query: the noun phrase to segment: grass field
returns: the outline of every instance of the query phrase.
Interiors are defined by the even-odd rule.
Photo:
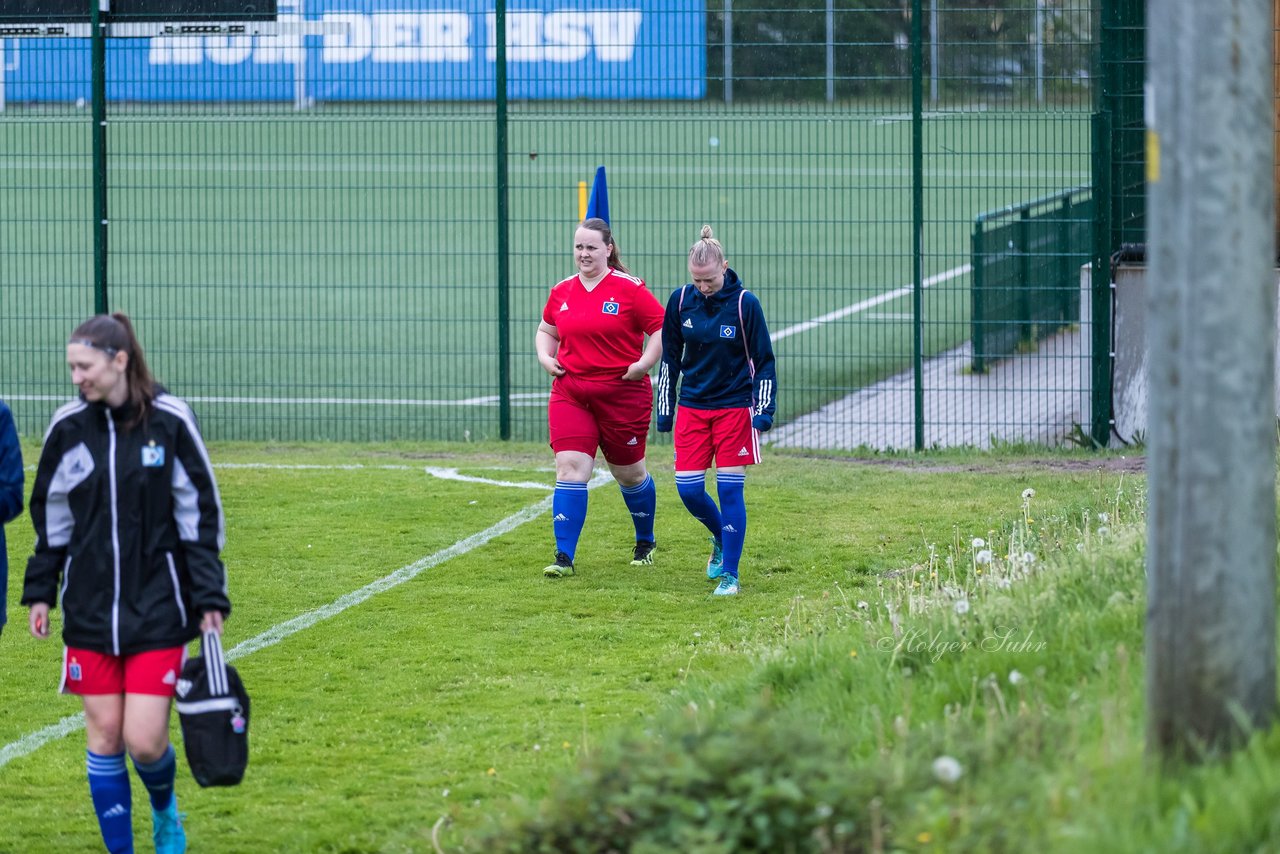
[[[997,557],[1032,550],[1044,566],[1103,547],[1100,512],[1135,525],[1131,507],[1143,481],[1120,458],[1025,451],[868,458],[774,454],[748,480],[749,531],[739,598],[713,602],[703,572],[706,536],[678,503],[667,459],[650,458],[659,490],[657,566],[629,568],[630,525],[614,484],[595,488],[575,578],[553,583],[539,574],[549,555],[550,453],[538,445],[215,445],[211,448],[227,513],[232,614],[225,641],[253,696],[252,758],[247,780],[236,789],[199,790],[183,770],[178,783],[193,850],[215,852],[431,852],[434,826],[445,851],[484,850],[487,824],[539,800],[580,764],[614,755],[619,739],[652,732],[692,699],[706,707],[706,727],[763,690],[782,699],[823,673],[838,673],[855,660],[871,668],[850,687],[831,686],[813,732],[848,731],[861,746],[848,757],[852,769],[877,761],[875,744],[897,714],[932,741],[941,726],[957,741],[949,750],[981,752],[983,727],[1013,725],[973,714],[974,735],[944,709],[947,696],[961,702],[991,667],[1032,676],[1037,732],[1073,705],[1090,710],[1117,688],[1110,668],[1094,669],[1118,638],[1093,631],[1104,616],[1091,602],[1128,588],[1112,577],[1057,597],[1029,584],[987,606],[970,538],[989,540]],[[95,851],[97,835],[84,784],[83,735],[68,719],[78,704],[54,693],[61,646],[30,639],[17,598],[31,536],[25,516],[9,527],[10,625],[0,642],[0,851]],[[930,631],[942,600],[944,618],[961,590],[985,620],[1035,634],[1045,646],[939,658],[916,649],[917,689],[902,681],[901,654],[868,639],[885,636],[885,605],[894,605],[907,629]],[[917,832],[941,840],[974,823],[970,794],[958,800],[908,773],[885,796],[931,818],[891,827],[894,849],[918,848]],[[1068,729],[1088,763],[1095,759],[1091,718],[1083,712]],[[1131,755],[1129,724],[1121,714],[1115,742]],[[1001,798],[1040,780],[1022,777],[996,790]],[[1060,776],[1072,761],[1067,744],[1050,769]],[[1132,598],[1116,624],[1132,638]],[[812,660],[813,675],[786,676],[793,664]],[[947,850],[1021,850],[1016,845],[958,846]],[[1016,774],[1033,774],[1015,749]],[[135,783],[135,817],[145,798]]]
[[[500,336],[509,336],[514,438],[539,439],[545,430],[540,404],[548,383],[532,355],[533,334],[548,287],[574,270],[568,249],[577,212],[577,187],[601,162],[609,168],[611,210],[623,259],[662,298],[686,279],[685,252],[703,222],[714,224],[735,267],[762,301],[776,333],[913,282],[911,122],[906,104],[886,101],[832,105],[513,105],[509,128],[510,328],[499,327],[497,201],[492,109],[483,105],[387,106],[382,112],[334,106],[316,110],[121,107],[109,127],[110,304],[134,315],[161,379],[197,403],[208,434],[216,438],[460,439],[497,436]],[[69,328],[93,310],[92,189],[88,112],[12,109],[0,115],[0,204],[17,214],[0,221],[0,312],[1,396],[29,402],[17,409],[21,430],[34,435],[66,393],[60,346]],[[924,277],[951,273],[922,298],[925,354],[956,345],[969,335],[969,231],[975,214],[1089,181],[1088,114],[1079,108],[1035,111],[972,105],[929,113],[924,129]],[[912,364],[912,300],[909,295],[781,339],[781,418],[788,419]]]

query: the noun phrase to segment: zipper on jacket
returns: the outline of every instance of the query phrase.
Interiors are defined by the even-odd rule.
[[[116,453],[117,436],[111,411],[107,408],[106,413],[108,425],[109,443],[108,465],[111,515],[112,521],[111,529],[112,539],[114,587],[111,619],[112,625],[113,654],[120,655],[119,621],[119,612],[121,588],[121,570],[117,497],[117,486]]]
[[[175,596],[175,600],[180,614],[183,628],[187,627],[187,616],[181,595],[179,581],[172,552],[165,551],[165,555]]]
[[[67,590],[69,586],[69,576],[72,559],[69,554],[64,561],[63,574],[63,580],[62,587],[60,591],[60,600],[65,604]]]

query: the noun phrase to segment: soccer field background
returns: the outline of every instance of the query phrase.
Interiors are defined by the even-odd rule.
[[[482,106],[325,107],[308,113],[279,108],[115,106],[109,132],[109,305],[134,316],[156,374],[177,393],[193,401],[210,438],[464,439],[497,437],[499,430],[499,233],[493,109]],[[546,431],[541,406],[548,384],[533,355],[532,338],[549,286],[574,271],[569,249],[578,213],[578,184],[606,165],[613,224],[624,262],[662,299],[686,280],[685,253],[702,223],[714,225],[735,268],[762,300],[773,332],[792,330],[778,342],[781,419],[785,421],[912,364],[912,299],[909,294],[832,322],[792,328],[913,283],[912,125],[906,104],[869,102],[826,106],[599,104],[583,109],[551,104],[514,104],[508,127],[508,226],[511,424],[514,439],[540,439]],[[27,435],[40,431],[58,402],[70,396],[60,347],[71,327],[93,311],[92,164],[87,111],[51,108],[10,109],[0,116],[0,203],[15,214],[0,222],[1,346],[6,365],[0,384]],[[922,297],[923,354],[957,345],[969,334],[969,231],[976,214],[1089,182],[1088,114],[1080,109],[1020,110],[998,104],[926,113],[923,138],[923,277],[947,276]]]
[[[548,497],[553,478],[549,451],[537,445],[214,445],[210,447],[227,515],[227,562],[233,606],[224,641],[252,696],[250,768],[239,788],[200,790],[181,764],[177,792],[194,852],[431,851],[430,830],[446,816],[445,851],[517,802],[536,798],[616,732],[643,732],[659,709],[687,701],[772,659],[809,631],[806,608],[880,600],[880,586],[974,536],[999,538],[1019,516],[1020,495],[1033,488],[1038,527],[1109,505],[1125,477],[1086,464],[1050,470],[1032,459],[944,457],[906,468],[774,453],[747,481],[751,523],[742,570],[743,593],[731,602],[712,598],[704,573],[706,533],[679,505],[666,456],[650,454],[659,492],[656,566],[630,568],[631,525],[614,483],[595,487],[575,578],[553,581],[541,577],[551,546]],[[26,515],[9,526],[9,624],[0,641],[0,850],[90,851],[100,844],[84,780],[84,735],[74,723],[77,701],[55,694],[62,649],[57,637],[40,643],[29,636],[18,600],[32,533]],[[1026,674],[1060,659],[1071,639],[1052,637],[1049,652],[1032,652],[1008,662]],[[135,828],[147,833],[146,794],[134,783]]]

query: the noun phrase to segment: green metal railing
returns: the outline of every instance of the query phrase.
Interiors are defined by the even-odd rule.
[[[972,237],[972,370],[984,374],[990,362],[1033,350],[1037,343],[1069,325],[1080,324],[1080,267],[1092,258],[1092,227],[1094,208],[1090,188],[1077,188],[982,214],[975,218]]]

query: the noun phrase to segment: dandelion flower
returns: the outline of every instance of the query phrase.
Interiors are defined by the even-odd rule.
[[[968,613],[970,609],[970,605],[968,599],[959,599],[954,604],[955,612],[959,615],[963,615]]]
[[[857,658],[858,654],[856,650],[851,650],[849,654],[850,658]]]
[[[1035,490],[1032,488],[1026,488],[1022,493],[1022,500],[1029,500],[1035,496]]]
[[[565,740],[562,744],[562,748],[568,750],[571,746],[570,742],[566,741]]]
[[[1008,674],[1008,680],[1011,685],[1017,685],[1023,682],[1025,677],[1017,670],[1015,669]]]
[[[916,837],[916,841],[921,844],[928,844],[932,841],[932,837],[930,833],[926,831],[919,833]]]
[[[991,549],[982,549],[975,554],[975,562],[980,565],[986,565],[991,563],[993,556]]]
[[[963,775],[963,769],[959,761],[952,757],[944,755],[934,760],[932,764],[932,771],[936,779],[947,784],[955,783]]]
[[[486,773],[490,776],[495,776],[497,772],[495,768],[494,767],[490,767],[487,771]]]
[[[985,547],[986,543],[984,539],[979,537],[976,537],[972,540],[971,545],[973,549],[981,549]]]

